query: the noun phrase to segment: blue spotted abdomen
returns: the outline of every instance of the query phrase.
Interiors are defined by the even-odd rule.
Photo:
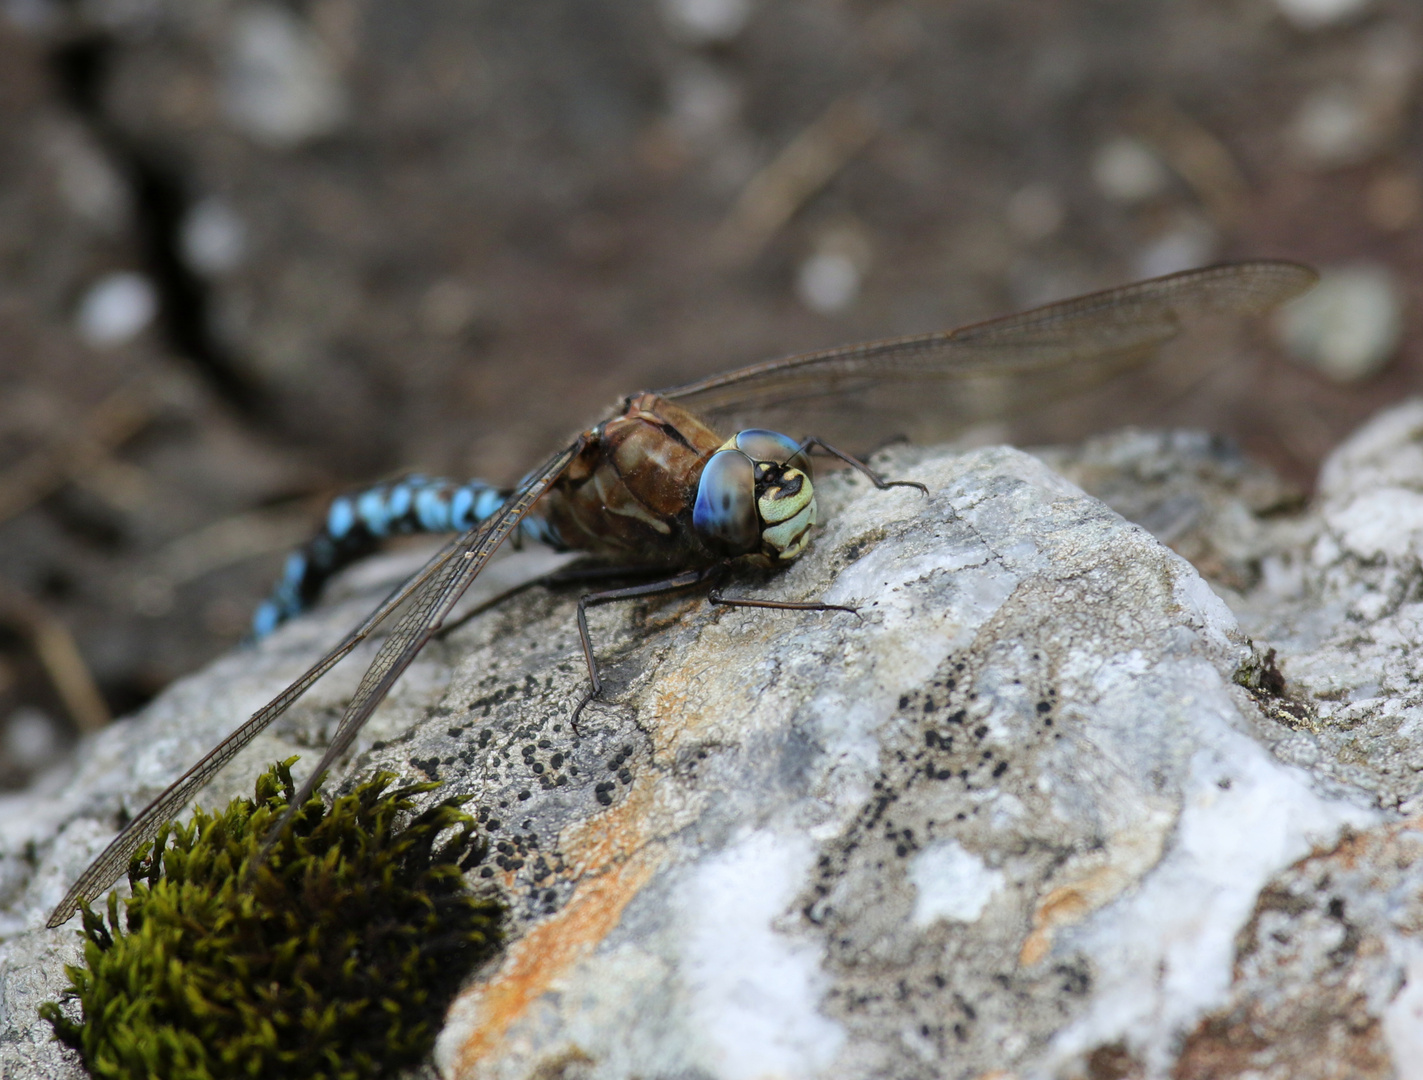
[[[261,639],[285,621],[311,606],[328,580],[341,569],[377,550],[383,540],[396,536],[423,533],[462,532],[491,517],[507,498],[508,491],[477,480],[461,484],[448,480],[414,475],[334,499],[321,529],[315,537],[289,556],[281,578],[270,597],[259,606],[253,618],[253,638]],[[516,537],[561,547],[556,531],[542,518],[530,515],[522,521]]]

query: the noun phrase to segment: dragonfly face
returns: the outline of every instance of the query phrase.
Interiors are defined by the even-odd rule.
[[[806,453],[789,436],[763,429],[747,429],[728,440],[709,458],[699,480],[693,514],[693,526],[698,536],[709,549],[724,556],[761,555],[775,564],[792,561],[805,549],[817,512],[810,462]]]

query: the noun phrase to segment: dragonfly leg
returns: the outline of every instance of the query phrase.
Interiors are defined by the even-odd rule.
[[[859,615],[858,611],[855,607],[818,602],[800,602],[730,598],[725,597],[716,587],[708,592],[708,601],[714,605],[733,607],[748,607],[786,610],[841,611]]]
[[[887,480],[863,462],[818,438],[812,436],[802,442],[797,451],[805,451],[812,447],[818,447],[830,455],[839,459],[864,475],[880,490],[898,486],[918,488],[926,497],[929,493],[927,487],[921,483],[912,481]]]
[[[423,533],[461,532],[495,515],[510,493],[477,479],[461,485],[449,480],[414,475],[334,498],[318,535],[289,556],[281,578],[270,597],[259,606],[253,618],[252,638],[259,641],[282,623],[310,607],[332,576],[347,566],[375,552],[386,538]],[[546,521],[530,517],[521,521],[515,536],[557,545],[557,538]]]
[[[594,655],[586,615],[587,607],[609,602],[653,596],[678,591],[696,586],[724,573],[726,564],[717,564],[712,567],[684,572],[662,580],[639,585],[587,594],[579,599],[577,618],[580,639],[592,688],[572,712],[571,723],[576,734],[578,720],[585,707],[601,694],[602,684]]]

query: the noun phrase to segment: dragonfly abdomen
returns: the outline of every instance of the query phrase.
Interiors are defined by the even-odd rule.
[[[397,481],[385,482],[334,499],[318,534],[289,556],[278,584],[253,615],[252,638],[260,640],[285,621],[311,607],[332,575],[374,552],[386,538],[423,533],[463,532],[497,513],[509,491],[476,479],[463,484],[446,479],[412,475]],[[558,547],[562,545],[552,526],[542,517],[528,516],[520,524],[519,537]]]

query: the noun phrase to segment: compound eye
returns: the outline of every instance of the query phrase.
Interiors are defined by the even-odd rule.
[[[755,461],[767,461],[788,465],[802,472],[808,477],[812,475],[808,455],[798,451],[800,443],[781,433],[763,429],[748,429],[738,433],[735,439],[735,446]]]
[[[697,533],[711,548],[729,555],[747,554],[758,550],[760,543],[760,530],[755,497],[755,466],[747,455],[737,450],[720,450],[709,459],[702,473],[693,512],[693,525]]]

